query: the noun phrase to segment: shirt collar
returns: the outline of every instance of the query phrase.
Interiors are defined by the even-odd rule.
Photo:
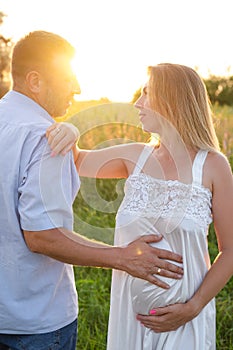
[[[12,90],[8,92],[7,93],[2,99],[6,101],[9,100],[14,103],[20,104],[20,105],[24,104],[26,109],[32,109],[43,118],[53,123],[54,123],[54,120],[47,111],[32,99],[25,95],[16,91]]]

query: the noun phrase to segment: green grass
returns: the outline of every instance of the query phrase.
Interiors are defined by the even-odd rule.
[[[111,271],[97,268],[79,268],[75,267],[75,273],[77,286],[79,293],[79,307],[78,330],[78,338],[77,349],[88,350],[106,350],[106,340],[108,316],[110,287]]]
[[[111,271],[106,269],[75,267],[76,283],[79,295],[79,309],[78,337],[77,350],[106,350],[106,343],[111,277]],[[85,103],[85,109],[68,120],[78,126],[81,132],[80,147],[91,149],[121,142],[140,141],[148,141],[149,135],[138,128],[138,120],[137,113],[131,104],[109,104],[92,107],[88,109]],[[82,179],[81,190],[74,203],[75,225],[75,230],[91,238],[112,244],[114,232],[115,214],[123,195],[123,180],[98,180]],[[228,283],[216,298],[217,316],[217,350],[233,350],[233,278]],[[233,166],[233,108],[213,106],[216,117],[216,129],[223,150]],[[217,253],[217,244],[212,224],[209,231],[209,249],[212,262]]]

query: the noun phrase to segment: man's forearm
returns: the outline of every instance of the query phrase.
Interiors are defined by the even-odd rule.
[[[120,268],[119,259],[120,261],[120,252],[121,248],[113,248],[113,247],[101,242],[97,242],[88,239],[75,233],[62,228],[53,229],[41,231],[24,231],[25,240],[30,250],[35,253],[46,255],[62,262],[74,265],[103,267],[110,268]]]
[[[160,274],[168,277],[177,279],[181,278],[183,272],[182,268],[167,261],[165,259],[181,261],[181,257],[175,253],[153,247],[150,244],[158,241],[162,238],[155,235],[146,235],[137,239],[125,247],[115,247],[89,240],[86,238],[63,228],[53,229],[33,232],[29,231],[24,231],[25,240],[30,250],[35,253],[43,254],[60,261],[74,265],[99,267],[119,269],[125,271],[135,277],[144,279],[163,288],[169,288],[167,284],[160,280],[158,275],[155,275],[160,267]]]

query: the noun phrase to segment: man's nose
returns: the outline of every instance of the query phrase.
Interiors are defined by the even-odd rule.
[[[73,83],[72,87],[73,93],[76,94],[81,94],[81,89],[78,81],[76,77],[73,79],[72,85]]]

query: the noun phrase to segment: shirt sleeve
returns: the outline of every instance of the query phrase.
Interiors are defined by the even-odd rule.
[[[70,230],[73,230],[73,212],[72,210],[74,186],[73,182],[74,176],[71,172],[74,170],[72,166],[73,161],[71,151],[65,156],[50,157],[51,151],[45,138],[36,149],[31,159],[19,190],[19,210],[21,229],[31,231],[37,231],[60,227],[64,227]]]

